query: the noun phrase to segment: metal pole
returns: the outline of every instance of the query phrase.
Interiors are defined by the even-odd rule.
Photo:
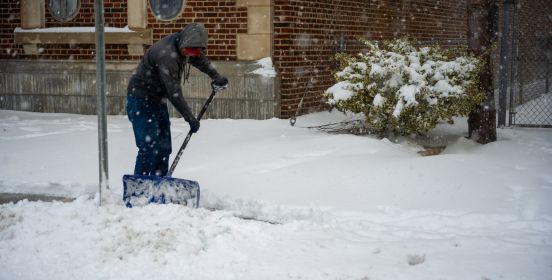
[[[551,69],[552,63],[552,49],[551,51],[552,45],[552,41],[551,39],[547,39],[544,43],[545,52],[546,58],[545,60],[546,64],[546,71],[545,76],[546,74],[545,85],[545,94],[549,94],[550,92],[550,74],[552,73]]]
[[[504,127],[506,123],[507,100],[508,88],[508,81],[510,52],[509,29],[510,21],[509,16],[511,4],[513,4],[513,0],[504,0],[503,5],[503,11],[502,30],[501,34],[500,65],[499,71],[500,75],[499,82],[499,95],[498,118],[498,127]]]
[[[108,170],[107,127],[106,104],[106,85],[105,62],[105,46],[104,23],[104,4],[103,0],[95,0],[95,23],[96,45],[96,84],[97,104],[98,126],[99,159],[99,184],[100,206],[102,199],[102,190],[109,190],[109,177]]]
[[[518,76],[519,49],[518,42],[518,18],[518,7],[514,0],[514,5],[512,17],[512,40],[511,38],[512,46],[512,57],[510,65],[510,74],[511,76],[509,86],[510,86],[509,101],[509,111],[508,126],[511,126],[515,124],[516,105],[515,102],[515,93]]]
[[[547,57],[546,64],[546,69],[545,90],[545,94],[548,94],[550,91],[550,74],[551,72],[550,61]]]

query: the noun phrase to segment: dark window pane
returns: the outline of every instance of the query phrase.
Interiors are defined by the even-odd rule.
[[[170,20],[176,18],[182,11],[185,5],[185,0],[150,0],[150,7],[153,13],[158,19],[163,20]]]
[[[80,0],[48,0],[48,8],[51,15],[56,19],[60,21],[68,21],[74,18],[78,13],[80,5]]]

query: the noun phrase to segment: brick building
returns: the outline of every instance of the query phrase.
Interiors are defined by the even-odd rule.
[[[151,5],[161,1],[131,0],[105,0],[106,43],[108,114],[123,114],[127,81],[145,49],[164,36],[177,31],[190,22],[204,23],[209,32],[209,47],[207,55],[219,70],[230,78],[232,87],[217,99],[209,113],[209,117],[252,118],[288,117],[294,114],[301,98],[305,95],[302,113],[325,108],[322,93],[333,84],[333,73],[336,69],[335,53],[340,51],[357,52],[362,48],[355,40],[356,35],[374,39],[388,39],[399,36],[409,35],[423,42],[436,42],[446,45],[465,45],[467,32],[466,1],[446,0],[350,0],[346,1],[330,0],[188,0],[173,20],[161,20],[152,13]],[[60,20],[49,4],[53,0],[4,0],[0,4],[0,109],[95,114],[94,31],[83,27],[94,27],[94,0],[80,0],[67,18]],[[198,110],[209,91],[207,76],[193,71],[184,91],[194,110]],[[259,76],[252,71],[259,67],[256,60],[270,56],[277,72],[276,77]]]

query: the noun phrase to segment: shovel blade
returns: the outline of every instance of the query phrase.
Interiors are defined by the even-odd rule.
[[[164,204],[169,203],[186,205],[195,208],[199,207],[200,189],[198,182],[194,181],[176,178],[145,175],[123,175],[123,182],[124,187],[123,200],[126,206],[130,208],[134,206],[142,206],[151,203],[155,203]]]

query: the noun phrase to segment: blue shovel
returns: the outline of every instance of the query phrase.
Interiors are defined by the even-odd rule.
[[[124,187],[123,200],[125,205],[130,208],[134,206],[142,206],[151,203],[155,203],[164,204],[168,203],[189,205],[195,208],[199,207],[200,191],[199,182],[195,181],[171,177],[173,172],[181,157],[183,152],[191,138],[193,132],[190,130],[178,152],[166,176],[144,175],[123,175],[123,182]],[[206,111],[218,91],[225,90],[226,86],[220,87],[212,83],[212,92],[196,118],[199,121]]]

